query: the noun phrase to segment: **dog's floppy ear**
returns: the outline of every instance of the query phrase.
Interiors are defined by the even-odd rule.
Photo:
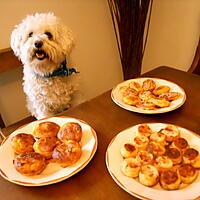
[[[74,39],[72,33],[72,32],[65,24],[61,23],[60,22],[58,30],[58,34],[60,38],[59,37],[60,41],[60,42],[62,45],[63,50],[66,55],[69,56],[74,45]]]
[[[22,40],[22,35],[23,29],[21,24],[17,25],[16,25],[14,30],[12,31],[11,36],[11,47],[14,52],[15,55],[20,58],[20,44]]]

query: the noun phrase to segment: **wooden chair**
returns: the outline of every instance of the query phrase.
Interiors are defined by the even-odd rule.
[[[188,71],[189,72],[199,75],[200,75],[200,38],[199,41],[195,54],[192,64]]]

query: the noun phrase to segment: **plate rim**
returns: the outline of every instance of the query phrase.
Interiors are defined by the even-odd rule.
[[[121,82],[116,85],[116,86],[112,88],[111,94],[111,98],[117,105],[126,110],[133,112],[144,114],[152,115],[156,114],[160,114],[170,112],[177,109],[183,105],[186,101],[186,93],[184,89],[176,83],[172,81],[168,81],[170,80],[154,77],[136,77],[138,78],[129,79]],[[114,94],[113,94],[116,89],[119,85],[123,83],[133,81],[139,79],[149,79],[160,80],[168,82],[177,86],[183,93],[182,102],[179,104],[173,107],[169,110],[164,110],[160,109],[156,110],[148,110],[138,109],[137,107],[133,107],[136,109],[134,110],[130,108],[118,101],[114,98]]]
[[[122,130],[113,137],[107,147],[105,157],[106,166],[109,173],[112,178],[117,185],[125,191],[131,195],[143,200],[154,200],[156,199],[148,198],[146,197],[129,190],[128,188],[127,188],[118,180],[109,167],[108,156],[109,158],[108,151],[109,147],[110,147],[117,137],[117,136],[123,132],[136,126],[138,126],[142,124],[159,124],[170,125],[174,125],[179,128],[185,129],[188,132],[192,133],[192,134],[200,139],[200,135],[199,135],[193,131],[190,130],[181,126],[174,124],[170,123],[158,122],[145,122],[143,123],[135,124],[135,125],[127,127],[127,128]],[[200,197],[200,193],[199,191],[199,195],[193,198],[194,200]],[[152,189],[149,187],[148,187],[148,188]],[[166,192],[168,191],[167,189]],[[200,177],[200,174],[199,175]]]
[[[89,157],[86,161],[84,161],[82,165],[75,170],[73,171],[69,174],[65,176],[45,182],[38,183],[34,183],[26,182],[15,180],[9,179],[7,175],[3,172],[1,168],[0,169],[0,175],[5,179],[10,182],[14,183],[18,185],[31,187],[44,186],[49,185],[60,182],[67,179],[76,174],[80,171],[87,166],[87,164],[91,161],[95,154],[97,150],[98,145],[98,141],[96,132],[88,123],[83,120],[77,118],[66,116],[52,116],[54,117],[49,117],[37,120],[35,120],[29,123],[25,124],[21,126],[16,129],[5,138],[2,142],[0,146],[1,149],[1,147],[6,141],[10,136],[11,138],[12,133],[32,123],[39,121],[47,120],[53,118],[64,118],[73,119],[78,121],[86,125],[90,128],[95,141],[95,142]]]

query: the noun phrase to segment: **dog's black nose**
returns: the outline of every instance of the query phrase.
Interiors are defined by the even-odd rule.
[[[43,46],[43,42],[41,41],[36,41],[34,44],[36,48],[41,48]]]

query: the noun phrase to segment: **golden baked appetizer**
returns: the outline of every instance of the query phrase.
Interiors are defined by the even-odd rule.
[[[140,103],[141,100],[140,99],[138,96],[124,96],[122,99],[123,102],[128,105],[134,106]]]
[[[149,139],[147,137],[143,136],[136,136],[133,141],[136,147],[140,150],[146,150],[147,144],[148,146]]]
[[[135,157],[137,154],[138,150],[136,146],[132,144],[128,143],[124,144],[122,148],[121,147],[120,152],[123,158]]]
[[[39,153],[45,157],[46,159],[50,159],[52,156],[53,149],[54,149],[57,144],[59,144],[59,142],[57,138],[55,137],[43,137],[41,138],[40,138],[34,143],[33,147],[35,151],[35,152]]]
[[[148,91],[152,91],[156,88],[156,84],[152,79],[148,79],[144,81],[142,85],[143,90]]]
[[[183,151],[187,148],[189,147],[187,140],[181,137],[176,138],[174,141],[173,141],[171,146],[177,148],[182,151]]]
[[[121,170],[123,173],[125,175],[132,178],[138,177],[138,175],[140,170],[141,164],[137,159],[133,158],[127,158],[125,159],[124,159],[122,163]]]
[[[156,88],[151,92],[155,95],[158,96],[164,93],[166,93],[170,91],[170,87],[168,86],[160,86]]]
[[[34,152],[32,152],[28,153],[20,154],[16,157],[15,158],[13,162],[15,169],[20,173],[27,176],[31,176],[40,174],[45,168],[47,164],[45,158],[45,157],[38,153]]]
[[[72,165],[78,161],[81,156],[82,152],[80,144],[74,140],[69,140],[64,143],[59,144],[56,148],[54,148],[52,155],[52,157],[55,162],[60,164],[60,166],[65,167]]]
[[[25,153],[32,152],[34,151],[33,146],[33,145],[35,141],[34,137],[30,134],[22,133],[20,133],[16,135],[12,138],[12,147],[14,151],[14,153],[19,154]]]
[[[178,174],[176,170],[172,169],[168,170],[161,172],[160,177],[160,184],[163,189],[170,190],[174,190],[179,188],[181,183],[180,175]]]
[[[82,134],[82,129],[80,125],[78,123],[74,122],[69,122],[65,124],[61,127],[61,128],[57,135],[57,136],[61,141],[65,142],[69,140],[74,140],[78,142],[81,140]]]
[[[160,172],[171,169],[173,166],[173,161],[167,157],[165,156],[158,156],[155,161],[155,165],[157,168],[159,172]]]
[[[156,106],[162,108],[169,107],[170,106],[170,102],[164,98],[163,99],[157,98],[149,98],[148,101],[150,103],[152,103]]]
[[[184,163],[191,164],[196,168],[200,168],[200,157],[199,153],[196,149],[192,148],[189,148],[185,150],[183,154],[183,159]]]
[[[156,110],[159,108],[155,106],[155,104],[149,102],[143,101],[139,101],[136,105],[136,107],[140,108],[144,110]]]
[[[179,137],[180,137],[180,132],[178,128],[174,125],[169,125],[165,127],[166,128],[160,130],[160,132],[166,135],[166,141],[168,142],[172,142]]]
[[[60,128],[61,127],[57,124],[53,122],[47,121],[43,122],[42,122],[36,125],[35,130],[34,128],[33,134],[36,138],[47,137],[56,137],[57,134]]]
[[[136,158],[142,165],[151,164],[153,163],[153,154],[150,153],[146,151],[139,151],[136,157]]]
[[[198,175],[198,171],[190,164],[182,164],[178,169],[179,174],[182,182],[184,183],[188,183],[187,184],[191,183],[196,179]]]
[[[142,86],[137,82],[133,81],[129,83],[129,87],[137,91],[138,92],[142,91]]]
[[[142,91],[139,93],[139,97],[143,102],[147,102],[150,98],[155,98],[155,96],[149,91]]]
[[[179,97],[180,99],[181,94],[177,92],[167,92],[159,95],[160,98],[164,98],[169,101],[173,101],[178,99]]]
[[[161,145],[164,145],[162,146],[166,145],[165,138],[166,138],[165,134],[164,134],[160,132],[153,132],[150,136],[150,141],[158,143]]]
[[[141,124],[140,126],[139,124],[138,131],[136,134],[138,136],[142,136],[149,137],[153,132],[150,127],[146,124]]]
[[[139,174],[139,182],[144,185],[147,186],[154,186],[156,183],[157,185],[157,183],[159,179],[159,173],[156,167],[152,165],[145,165],[143,166],[142,166],[140,171]]]
[[[162,145],[158,143],[154,142],[149,142],[149,144],[147,146],[147,151],[155,156],[160,156],[164,154],[165,152],[165,147]]]
[[[120,88],[121,93],[122,91],[123,96],[137,96],[138,94],[138,93],[135,89],[128,87],[124,86]]]
[[[170,147],[166,149],[165,155],[172,160],[174,165],[178,164],[182,162],[182,156],[180,150],[179,150],[176,148],[170,148]]]

